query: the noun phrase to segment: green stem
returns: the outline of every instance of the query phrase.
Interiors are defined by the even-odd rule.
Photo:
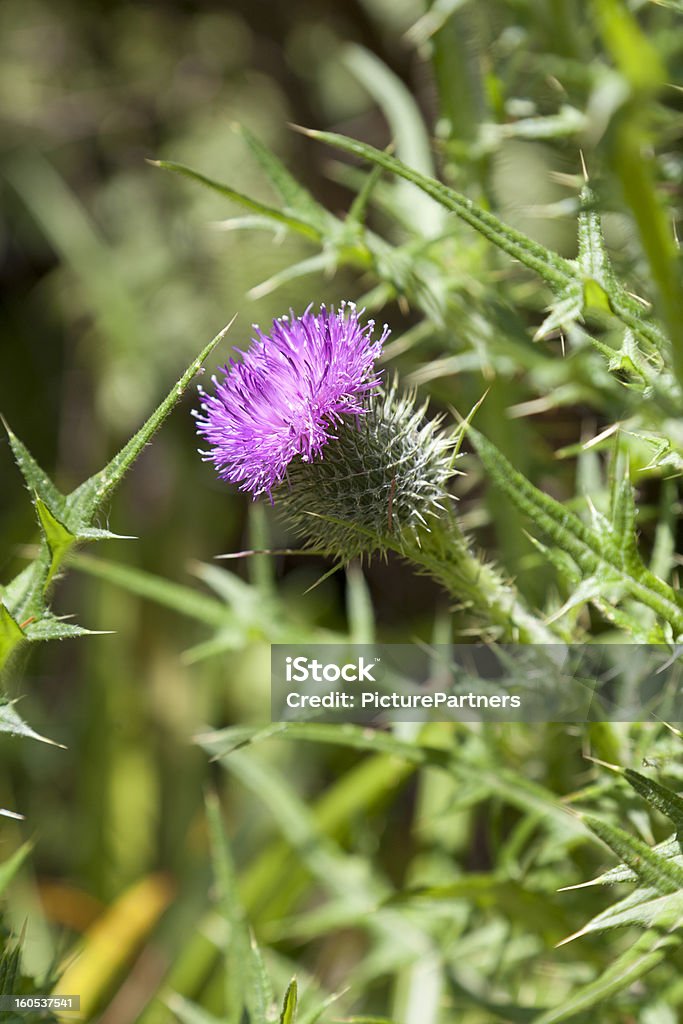
[[[649,167],[643,153],[646,138],[637,116],[627,117],[625,112],[615,127],[612,142],[612,164],[620,180],[625,199],[634,216],[643,248],[659,293],[662,317],[667,328],[671,345],[674,370],[678,382],[683,385],[683,291],[680,284],[677,255],[672,227],[668,222],[657,197]],[[647,325],[624,309],[617,309],[617,313],[623,321],[635,329],[642,331]]]

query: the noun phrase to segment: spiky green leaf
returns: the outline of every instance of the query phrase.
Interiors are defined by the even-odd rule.
[[[95,515],[102,507],[133,463],[172,410],[213,350],[225,336],[232,325],[232,320],[199,354],[149,418],[133,437],[109,463],[106,467],[83,483],[67,497],[68,521],[73,527],[75,522],[85,527],[90,527]]]
[[[188,178],[267,219],[317,242],[321,240],[321,233],[304,220],[286,213],[243,194],[227,185],[218,182],[182,164],[172,161],[161,160],[151,162],[156,166],[173,172]]]
[[[470,427],[469,436],[487,472],[495,484],[508,495],[523,512],[567,554],[571,556],[586,578],[608,573],[630,596],[651,608],[671,627],[675,637],[683,634],[683,606],[677,593],[666,583],[648,570],[638,555],[633,542],[624,543],[623,528],[620,535],[615,535],[611,529],[596,531],[589,528],[566,506],[538,489],[511,465],[498,449],[478,432]]]
[[[672,821],[679,833],[683,833],[683,799],[672,790],[631,769],[625,769],[624,776],[629,783],[644,799]]]
[[[24,640],[24,633],[7,608],[4,603],[0,600],[0,668],[4,665],[14,650]]]
[[[651,847],[622,830],[606,822],[591,816],[583,816],[583,820],[592,831],[634,872],[644,885],[654,888],[658,892],[665,895],[673,893],[683,889],[683,869],[672,859],[663,858]]]
[[[318,232],[321,238],[327,234],[331,225],[336,226],[336,220],[289,171],[278,157],[244,126],[240,125],[238,129],[252,153],[266,174],[269,180],[281,197],[287,210],[297,216],[313,230]]]
[[[35,500],[36,511],[43,534],[50,553],[50,566],[45,581],[46,588],[56,574],[69,551],[76,542],[77,538],[52,512],[38,495]]]
[[[415,170],[396,158],[371,146],[353,139],[327,132],[305,130],[305,134],[337,148],[353,154],[413,183],[447,209],[453,212],[504,252],[536,272],[554,288],[565,288],[576,276],[575,265],[506,224],[493,214],[479,206],[466,196]]]
[[[15,702],[0,698],[0,733],[4,732],[14,736],[18,736],[32,739],[52,745],[56,746],[60,745],[33,730],[19,715],[15,708]]]
[[[24,631],[26,639],[32,642],[42,642],[50,640],[61,640],[90,635],[103,635],[110,631],[94,631],[63,620],[47,612],[39,620],[28,623]]]
[[[53,482],[39,465],[26,447],[12,431],[6,421],[2,420],[4,425],[16,463],[31,494],[37,496],[56,516],[65,515],[65,496],[61,494]]]

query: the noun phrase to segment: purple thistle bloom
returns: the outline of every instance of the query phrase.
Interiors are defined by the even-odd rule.
[[[386,325],[380,338],[373,340],[374,320],[360,325],[354,304],[343,303],[339,310],[321,308],[319,315],[307,310],[302,317],[284,317],[274,321],[270,336],[257,329],[250,348],[222,369],[224,380],[212,379],[216,393],[210,396],[200,386],[201,406],[195,413],[198,432],[210,446],[209,451],[200,451],[205,461],[213,461],[221,479],[235,483],[255,497],[265,492],[269,495],[285,476],[288,465],[297,456],[310,462],[335,435],[331,430],[343,415],[363,415],[363,395],[380,385],[380,377],[373,369],[389,331]]]

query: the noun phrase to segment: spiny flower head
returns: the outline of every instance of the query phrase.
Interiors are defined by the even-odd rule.
[[[346,422],[340,426],[337,438],[328,445],[324,458],[309,466],[293,464],[286,483],[276,493],[276,505],[290,526],[310,547],[345,561],[355,556],[418,545],[449,506],[448,483],[454,475],[454,440],[440,431],[441,418],[426,418],[426,404],[418,406],[414,391],[400,393],[394,380],[386,389],[373,392],[366,402],[367,414],[355,424]]]
[[[222,368],[223,380],[212,377],[215,394],[207,394],[200,386],[201,406],[195,413],[198,432],[210,447],[200,454],[215,465],[220,477],[257,496],[265,492],[270,497],[273,489],[283,480],[291,462],[299,457],[306,463],[320,455],[344,416],[364,416],[364,396],[379,386],[380,378],[374,367],[389,331],[386,325],[380,337],[374,340],[374,320],[361,324],[353,304],[344,302],[338,310],[322,308],[316,315],[309,308],[301,317],[289,316],[275,320],[268,336],[256,327],[251,348]]]

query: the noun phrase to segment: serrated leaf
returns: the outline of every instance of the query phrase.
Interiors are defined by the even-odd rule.
[[[620,477],[614,476],[612,482],[610,531],[612,535],[614,548],[620,556],[623,567],[627,569],[632,566],[637,565],[639,558],[636,541],[636,527],[637,509],[634,490],[631,483],[628,463],[626,460],[624,470]],[[618,460],[616,458],[613,464],[617,465]]]
[[[48,613],[36,621],[27,624],[24,633],[26,639],[32,642],[42,642],[50,640],[61,640],[75,638],[88,635],[105,635],[111,631],[91,630],[66,621]]]
[[[37,514],[50,554],[50,566],[45,581],[45,586],[47,587],[60,567],[63,560],[76,541],[76,537],[50,510],[40,497],[36,497],[35,504]]]
[[[565,259],[502,221],[494,214],[476,204],[466,196],[446,186],[437,180],[421,174],[394,157],[362,142],[332,133],[301,128],[306,135],[339,149],[353,154],[413,183],[447,209],[453,212],[496,246],[540,276],[558,296],[566,295],[569,284],[577,281],[584,288],[584,275],[576,263]],[[669,347],[667,337],[655,322],[644,318],[642,309],[620,288],[609,297],[611,312],[634,332],[647,340],[660,352]]]
[[[188,178],[214,191],[240,205],[273,222],[277,223],[317,242],[321,241],[322,235],[320,231],[304,220],[281,211],[251,198],[241,193],[227,185],[216,181],[184,165],[173,161],[160,160],[151,162],[155,166],[173,172]]]
[[[575,885],[564,887],[558,891],[567,891],[595,886],[637,881],[637,874],[626,865],[622,864],[603,873],[592,879]],[[678,838],[675,834],[651,849],[660,857],[669,859],[676,858],[678,864],[683,868],[683,851]]]
[[[106,540],[134,540],[139,539],[133,535],[124,535],[115,533],[107,529],[81,527],[76,536],[77,543],[88,543]]]
[[[555,301],[548,308],[548,314],[534,335],[534,340],[537,341],[564,327],[582,316],[584,305],[584,290],[580,283],[574,282],[558,293]]]
[[[4,665],[14,650],[25,638],[22,630],[2,601],[0,601],[0,668]]]
[[[673,860],[660,857],[654,849],[625,831],[593,817],[584,815],[582,820],[637,876],[647,886],[652,887],[660,893],[666,895],[683,889],[683,869]]]
[[[2,600],[11,613],[15,621],[21,622],[32,615],[40,614],[44,608],[44,598],[42,582],[49,568],[49,553],[43,541],[37,557],[8,584],[0,589]]]
[[[11,735],[32,739],[55,746],[61,746],[61,745],[38,733],[29,726],[19,715],[16,711],[14,705],[17,702],[10,702],[3,698],[0,698],[0,732],[5,732]]]
[[[664,911],[672,908],[683,914],[683,895],[680,891],[662,896],[653,888],[641,888],[594,917],[583,927],[565,939],[559,945],[565,945],[588,934],[602,932],[628,926],[638,926],[642,928],[648,928],[654,925]]]
[[[670,789],[635,771],[627,768],[624,772],[624,776],[631,786],[651,805],[655,807],[663,814],[671,820],[679,833],[683,833],[683,799]]]
[[[30,492],[35,495],[56,515],[64,515],[66,497],[60,493],[52,481],[38,464],[26,447],[13,432],[5,420],[2,419],[16,463],[23,477]]]
[[[595,195],[587,184],[581,189],[580,200],[581,208],[578,220],[578,254],[577,261],[586,283],[591,282],[597,284],[603,295],[612,291],[616,285],[616,281],[607,249],[605,244],[600,215],[597,209]],[[610,309],[608,302],[604,308]]]
[[[339,149],[349,152],[413,183],[447,209],[453,212],[499,248],[537,273],[552,286],[561,289],[577,277],[575,265],[506,224],[493,214],[480,207],[464,195],[409,167],[400,160],[359,141],[331,133],[305,129],[305,134]]]
[[[538,489],[511,465],[498,449],[470,426],[468,433],[485,468],[495,484],[503,490],[526,515],[564,551],[571,556],[586,578],[609,572],[630,596],[648,606],[673,627],[676,636],[683,634],[683,609],[675,591],[646,568],[635,552],[626,557],[623,547],[611,538],[591,530],[567,507]]]
[[[0,895],[2,895],[18,872],[31,851],[33,846],[31,841],[25,843],[6,860],[0,863]],[[0,983],[0,993],[3,987]]]
[[[227,333],[235,318],[205,347],[180,378],[154,412],[133,437],[109,463],[105,468],[84,482],[66,498],[68,514],[67,520],[72,527],[89,527],[94,517],[179,400],[200,369],[203,363]]]
[[[560,1006],[543,1012],[533,1019],[533,1024],[557,1024],[597,1006],[603,1006],[608,998],[628,988],[659,964],[671,950],[679,946],[681,941],[680,928],[683,918],[676,908],[668,907],[659,917],[654,927],[646,932],[620,956],[594,981],[580,987],[565,998]]]
[[[561,618],[573,609],[592,601],[593,602],[602,597],[608,592],[614,590],[615,585],[619,583],[618,579],[610,578],[609,574],[588,576],[581,580],[567,599],[561,606],[545,619],[546,625],[550,625]]]
[[[298,990],[296,978],[293,978],[288,987],[284,999],[282,1009],[280,1016],[280,1024],[295,1024],[297,1014]]]

